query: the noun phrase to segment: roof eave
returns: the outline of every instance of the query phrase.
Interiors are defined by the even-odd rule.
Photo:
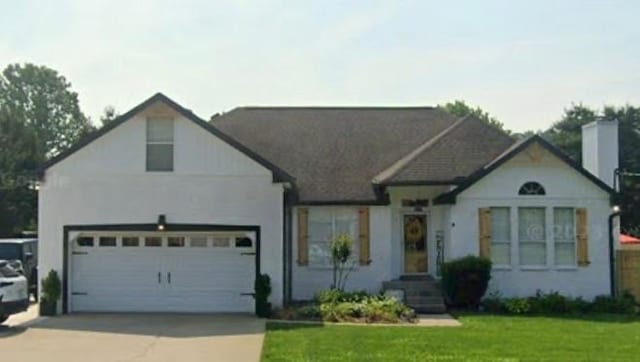
[[[457,179],[445,180],[422,180],[400,181],[392,181],[380,184],[386,186],[394,186],[398,187],[403,186],[453,186],[461,184],[465,178],[455,178]]]

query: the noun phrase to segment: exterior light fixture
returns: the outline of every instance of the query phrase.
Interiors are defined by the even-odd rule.
[[[165,231],[166,229],[166,216],[163,214],[162,214],[158,216],[158,222],[157,227],[159,231]]]
[[[619,213],[621,210],[620,206],[619,205],[615,205],[612,207],[612,211],[615,213]]]
[[[36,181],[29,181],[27,187],[28,185],[28,188],[35,191],[39,191],[40,187],[40,182]]]

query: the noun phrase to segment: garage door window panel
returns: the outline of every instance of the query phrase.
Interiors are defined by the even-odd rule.
[[[168,237],[168,247],[183,247],[187,244],[186,243],[185,237]]]
[[[215,248],[226,248],[230,247],[230,238],[228,237],[214,237],[213,239],[212,246]]]
[[[122,240],[122,246],[125,247],[139,247],[139,238],[137,237],[123,237]]]
[[[99,237],[99,240],[98,245],[101,247],[116,247],[117,245],[117,241],[116,237]]]
[[[78,237],[76,242],[77,246],[82,247],[93,247],[94,245],[94,237],[82,236],[83,237]]]
[[[193,247],[207,247],[207,237],[205,236],[193,236],[191,237],[190,238],[190,246]]]
[[[145,237],[145,244],[144,242],[145,247],[161,247],[162,245],[162,238],[160,237]]]
[[[252,248],[253,244],[252,240],[250,238],[246,237],[236,237],[235,240],[235,247],[238,248]]]

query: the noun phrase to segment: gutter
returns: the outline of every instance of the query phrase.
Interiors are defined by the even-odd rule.
[[[290,304],[292,295],[292,208],[291,204],[292,190],[286,188],[283,197],[283,256],[283,305],[286,306]]]
[[[615,218],[621,215],[620,209],[614,206],[614,212],[610,214],[608,218],[609,238],[609,268],[610,288],[610,292],[611,296],[616,296],[615,269],[615,265],[614,242],[614,227],[613,223]]]

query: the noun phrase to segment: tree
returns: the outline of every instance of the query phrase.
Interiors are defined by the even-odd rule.
[[[329,248],[333,269],[333,283],[332,288],[343,291],[346,285],[346,281],[351,271],[353,270],[355,262],[351,259],[353,241],[351,237],[347,234],[342,233],[337,235],[329,244]]]
[[[526,130],[528,131],[520,132],[516,132],[511,134],[512,137],[518,140],[520,140],[528,138],[538,134],[542,134],[544,132],[540,131]]]
[[[575,160],[581,163],[582,136],[582,126],[591,122],[595,121],[598,117],[597,111],[584,106],[581,104],[573,105],[569,108],[564,110],[564,113],[561,119],[553,124],[550,129],[543,133],[544,136]]]
[[[13,64],[6,67],[0,76],[0,107],[7,109],[17,121],[21,122],[33,130],[38,142],[38,153],[49,157],[68,148],[93,129],[86,116],[81,112],[78,100],[78,93],[71,91],[71,84],[62,76],[52,69],[27,63],[23,65]]]
[[[456,100],[453,102],[449,102],[443,105],[439,105],[438,107],[451,114],[460,117],[471,115],[498,129],[510,134],[511,132],[504,128],[504,124],[494,117],[487,112],[478,107],[473,108],[472,106],[467,105],[464,101],[460,100]]]
[[[36,224],[37,210],[37,193],[33,186],[36,167],[42,160],[37,151],[37,140],[34,132],[12,115],[8,109],[0,107],[0,237],[10,237],[28,229],[34,230]]]
[[[119,113],[117,112],[113,106],[109,105],[105,107],[103,111],[103,115],[100,117],[100,121],[103,127],[109,124],[115,120],[119,117]]]

